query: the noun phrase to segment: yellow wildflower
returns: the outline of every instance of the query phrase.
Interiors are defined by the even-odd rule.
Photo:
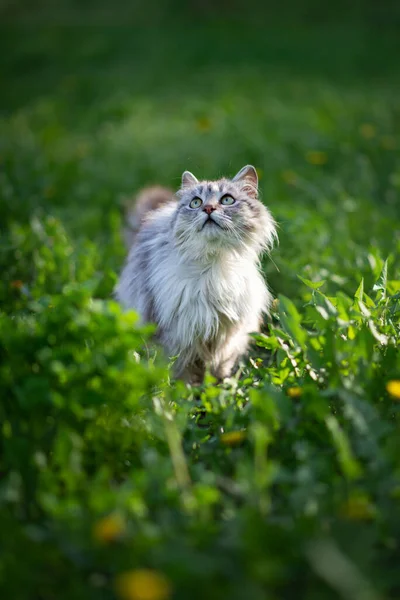
[[[196,124],[197,124],[197,128],[201,131],[209,131],[211,128],[211,124],[212,126],[211,120],[207,117],[203,116],[205,117],[202,117],[198,118]]]
[[[320,151],[308,151],[306,154],[306,159],[310,164],[320,166],[318,165],[323,165],[327,163],[328,159],[326,152]]]
[[[302,388],[298,386],[294,386],[287,389],[287,395],[291,398],[299,398],[302,394]]]
[[[122,600],[167,600],[171,594],[171,587],[169,582],[163,574],[154,570],[148,569],[138,569],[123,573],[117,576],[115,584],[116,590]]]
[[[370,520],[375,516],[376,512],[375,507],[371,503],[367,497],[363,495],[355,494],[357,495],[350,496],[345,503],[341,506],[340,514],[344,517],[353,520]]]
[[[121,515],[114,513],[107,516],[101,519],[94,525],[93,532],[93,536],[95,540],[101,543],[109,543],[114,541],[120,537],[124,532],[126,528],[125,522]]]
[[[229,432],[221,434],[220,439],[223,444],[229,446],[234,446],[238,445],[243,442],[246,437],[246,433],[243,431],[231,431],[233,432]]]
[[[297,183],[298,179],[297,175],[294,171],[290,170],[284,170],[282,173],[282,177],[285,183],[289,185],[294,185]]]
[[[386,385],[386,389],[391,396],[396,399],[400,400],[400,380],[390,380]]]
[[[376,127],[373,125],[368,123],[364,123],[359,127],[359,131],[362,137],[366,139],[372,139],[376,134]]]

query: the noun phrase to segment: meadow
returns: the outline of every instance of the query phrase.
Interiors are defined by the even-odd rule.
[[[397,36],[359,23],[278,27],[215,20],[162,28],[36,24],[2,27],[0,39],[1,98],[0,143],[0,584],[1,598],[15,600],[207,600],[222,599],[385,600],[400,596],[400,208],[400,98]],[[279,224],[279,244],[262,265],[275,299],[272,314],[237,373],[218,386],[210,375],[199,389],[171,380],[168,359],[151,343],[152,326],[139,327],[134,313],[123,313],[111,297],[125,254],[121,233],[123,207],[141,186],[155,182],[177,188],[185,168],[204,178],[232,175],[249,162],[259,170],[261,195]]]

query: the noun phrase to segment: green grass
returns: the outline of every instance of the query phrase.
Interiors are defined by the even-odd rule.
[[[10,26],[0,37],[2,70],[0,208],[0,525],[1,529],[0,580],[2,597],[16,600],[143,599],[118,577],[123,573],[150,568],[154,586],[159,575],[167,578],[170,591],[155,588],[148,600],[279,598],[367,600],[399,597],[400,585],[398,570],[400,519],[399,403],[387,389],[388,382],[400,380],[400,212],[400,118],[395,37],[360,25],[282,28],[204,23],[189,27],[183,22],[168,28]],[[263,267],[277,302],[272,316],[237,375],[218,386],[209,377],[201,388],[193,390],[170,380],[167,362],[150,344],[151,327],[138,329],[133,314],[123,314],[110,298],[123,258],[120,206],[143,185],[154,182],[177,187],[183,169],[208,178],[232,174],[252,162],[260,172],[262,197],[279,223],[280,245]]]

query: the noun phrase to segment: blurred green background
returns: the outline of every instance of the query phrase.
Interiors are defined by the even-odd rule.
[[[6,173],[1,181],[3,224],[9,219],[25,220],[48,211],[63,218],[65,225],[77,235],[107,238],[114,210],[144,184],[158,182],[177,188],[182,170],[190,169],[199,177],[211,178],[234,173],[244,164],[254,163],[260,173],[262,195],[281,225],[285,259],[301,261],[302,236],[293,231],[293,212],[304,211],[303,222],[309,211],[331,231],[317,230],[310,243],[316,250],[305,262],[319,262],[327,237],[337,241],[336,224],[341,236],[365,243],[386,226],[373,217],[375,209],[390,219],[397,214],[399,101],[399,3],[387,0],[379,3],[365,0],[327,5],[311,0],[283,2],[181,2],[177,0],[140,2],[16,2],[3,3],[0,41],[2,140]],[[274,289],[293,294],[283,277],[276,286],[276,270],[270,274]],[[348,231],[339,231],[343,224],[330,221],[339,206]],[[385,237],[383,252],[389,252],[390,236]],[[367,207],[359,211],[361,196]]]
[[[398,566],[400,530],[399,400],[400,182],[400,3],[394,0],[322,3],[312,0],[266,2],[155,0],[145,2],[9,1],[0,6],[0,531],[0,594],[6,600],[99,600],[232,599],[379,600],[400,597]],[[283,294],[270,331],[243,366],[242,377],[217,386],[210,380],[197,392],[169,380],[163,360],[142,350],[150,332],[134,329],[132,315],[122,315],[109,300],[126,252],[120,237],[122,207],[141,186],[156,182],[177,188],[185,168],[201,179],[232,175],[249,162],[259,171],[261,196],[279,223],[280,245],[263,264],[273,294]],[[120,573],[150,567],[153,596],[141,596],[127,584],[120,594],[114,589]],[[157,572],[171,581],[171,595],[160,584]]]

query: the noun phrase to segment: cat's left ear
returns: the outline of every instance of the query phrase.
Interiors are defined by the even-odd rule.
[[[235,182],[243,181],[243,189],[249,196],[253,197],[257,197],[258,193],[258,179],[257,172],[254,166],[250,165],[246,165],[236,174],[232,181]]]
[[[188,171],[184,171],[182,175],[182,186],[183,188],[188,187],[190,187],[198,184],[198,180],[192,173]]]

